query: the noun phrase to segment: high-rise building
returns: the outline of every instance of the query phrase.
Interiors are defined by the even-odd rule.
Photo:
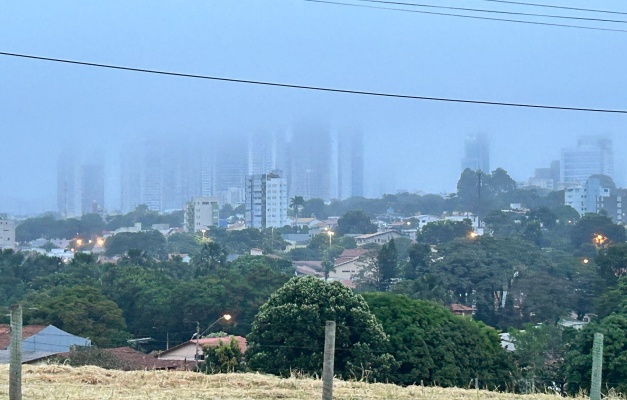
[[[321,124],[303,124],[297,126],[293,132],[289,147],[289,154],[287,175],[290,192],[289,197],[302,196],[306,199],[319,198],[330,201],[331,195],[331,173],[332,151],[330,131],[327,127]]]
[[[258,132],[249,136],[248,145],[248,170],[247,175],[262,174],[275,169],[276,167],[276,155],[274,138],[272,135],[262,132]]]
[[[571,206],[582,216],[588,213],[595,213],[604,210],[611,219],[616,223],[622,223],[622,197],[611,177],[604,175],[596,174],[589,177],[585,184],[566,188],[565,191],[565,205]]]
[[[220,138],[216,138],[212,141],[215,147],[214,153],[215,157],[214,170],[214,182],[212,195],[216,196],[229,190],[229,188],[236,187],[243,188],[245,185],[245,180],[248,170],[248,151],[246,138],[243,136],[233,135],[229,135]]]
[[[475,171],[480,171],[488,173],[490,172],[489,155],[489,143],[486,137],[482,135],[468,136],[465,141],[464,154],[461,164],[461,170],[463,171],[468,168]]]
[[[217,225],[219,221],[219,210],[218,199],[215,197],[198,196],[192,198],[191,201],[187,202],[184,215],[184,228],[186,232],[200,232],[206,230],[210,227]]]
[[[182,209],[190,197],[201,195],[203,187],[203,161],[200,148],[189,147],[185,142],[172,142],[153,140],[129,145],[122,155],[121,166],[121,206],[122,212],[132,211],[138,204],[144,204],[152,211],[162,211]]]
[[[611,139],[600,136],[587,136],[579,139],[575,148],[568,148],[562,149],[560,167],[561,181],[564,186],[571,186],[579,184],[584,184],[590,176],[597,174],[607,175],[613,178],[614,168],[614,159]]]
[[[363,148],[363,135],[361,131],[354,131],[352,132],[340,132],[338,136],[337,157],[337,169],[338,199],[343,200],[352,197],[363,197],[363,179],[364,171]]]
[[[62,153],[58,160],[57,167],[57,205],[58,211],[63,217],[67,218],[78,217],[82,215],[81,204],[81,181],[80,166],[74,153]]]
[[[556,160],[551,162],[550,167],[546,168],[536,168],[535,173],[533,177],[529,179],[529,185],[537,187],[543,189],[553,190],[557,189],[558,185],[560,181],[560,162]]]
[[[9,219],[6,214],[0,214],[0,250],[7,249],[11,249],[15,250],[16,247],[15,238],[16,221]]]
[[[104,209],[105,194],[104,189],[105,185],[104,180],[104,166],[98,163],[94,164],[82,165],[81,182],[81,202],[82,214],[101,213]]]
[[[275,171],[268,174],[257,174],[246,176],[246,206],[245,217],[247,227],[263,229],[273,227],[282,227],[287,225],[288,193],[287,186],[287,180],[280,177],[280,171]]]

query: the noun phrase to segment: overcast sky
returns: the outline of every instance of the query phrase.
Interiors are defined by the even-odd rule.
[[[627,32],[595,31],[333,5],[294,0],[112,1],[5,1],[0,2],[0,51],[205,75],[424,96],[615,109],[627,109]],[[3,138],[0,159],[0,212],[39,211],[56,209],[56,161],[63,149],[94,152],[114,161],[121,142],[150,134],[173,136],[194,133],[201,139],[257,126],[281,127],[303,118],[321,118],[336,126],[359,125],[366,134],[366,193],[371,195],[402,188],[436,193],[455,190],[466,135],[484,133],[491,139],[491,168],[504,167],[516,180],[524,180],[559,156],[561,147],[573,146],[580,135],[607,134],[613,138],[619,184],[626,164],[620,157],[627,149],[627,115],[541,110],[396,99],[255,86],[106,70],[0,56],[0,132]],[[523,7],[478,0],[423,1],[419,3],[627,20],[627,15],[578,13],[561,10]],[[552,4],[627,11],[625,0],[574,1],[554,0]],[[627,30],[627,23],[592,23],[584,21],[533,19],[546,22],[598,26]],[[107,178],[107,207],[119,199],[116,176]]]

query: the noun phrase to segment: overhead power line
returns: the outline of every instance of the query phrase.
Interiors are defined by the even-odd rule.
[[[169,76],[198,79],[265,86],[327,92],[371,96],[415,100],[419,100],[471,104],[499,106],[556,110],[603,113],[622,114],[627,114],[627,110],[619,109],[590,108],[580,107],[548,105],[525,103],[517,103],[493,101],[462,99],[441,97],[423,96],[356,90],[293,84],[213,76],[183,73],[115,65],[46,57],[15,53],[0,52],[0,56],[3,56],[84,66],[142,73]]]
[[[399,8],[388,7],[369,5],[357,4],[326,0],[303,0],[303,1],[323,4],[327,4],[354,7],[373,9],[378,9],[423,14],[445,16],[463,18],[496,21],[546,26],[570,28],[590,30],[608,31],[624,33],[627,33],[627,30],[621,29],[596,27],[579,25],[561,24],[545,22],[522,20],[502,18],[473,15],[469,15],[449,13]]]
[[[479,0],[481,1],[518,5],[546,8],[559,9],[577,11],[601,13],[621,15],[627,15],[627,12],[623,12],[607,10],[592,9],[582,8],[563,6],[552,5],[533,3],[513,1],[503,0]]]
[[[598,22],[619,23],[626,24],[627,20],[621,20],[597,18],[582,17],[547,14],[531,13],[508,11],[484,9],[459,7],[433,5],[383,0],[354,0],[352,1],[371,3],[386,4],[406,6],[412,7],[429,8],[451,10],[462,11],[482,13],[499,14],[524,16],[533,17],[551,18],[562,19],[588,21]]]

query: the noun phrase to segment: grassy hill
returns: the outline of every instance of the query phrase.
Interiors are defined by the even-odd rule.
[[[57,365],[48,366],[23,366],[23,399],[63,399],[67,400],[114,399],[144,399],[148,400],[201,399],[231,400],[254,399],[280,399],[307,400],[320,398],[322,385],[320,380],[306,379],[282,379],[272,376],[256,374],[239,374],[205,375],[189,372],[163,372],[157,371],[127,372],[106,370],[95,367],[87,367],[75,368]],[[334,388],[334,399],[356,400],[361,399],[439,399],[476,400],[478,394],[481,399],[558,400],[562,398],[554,395],[518,395],[462,389],[412,386],[404,388],[387,384],[370,384],[359,382],[336,381]],[[0,365],[0,398],[8,398],[8,365]]]

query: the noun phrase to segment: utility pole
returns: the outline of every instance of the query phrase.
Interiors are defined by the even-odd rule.
[[[22,311],[21,306],[18,304],[11,307],[11,314],[10,353],[10,366],[9,389],[9,400],[22,400],[22,395],[21,391],[22,359]]]
[[[322,379],[323,383],[323,387],[322,400],[332,400],[333,394],[334,361],[335,340],[336,328],[336,321],[326,321],[325,328],[325,336],[324,355]]]
[[[196,344],[195,359],[198,364],[199,356],[199,346],[200,328],[199,323],[197,320],[196,337]]]

